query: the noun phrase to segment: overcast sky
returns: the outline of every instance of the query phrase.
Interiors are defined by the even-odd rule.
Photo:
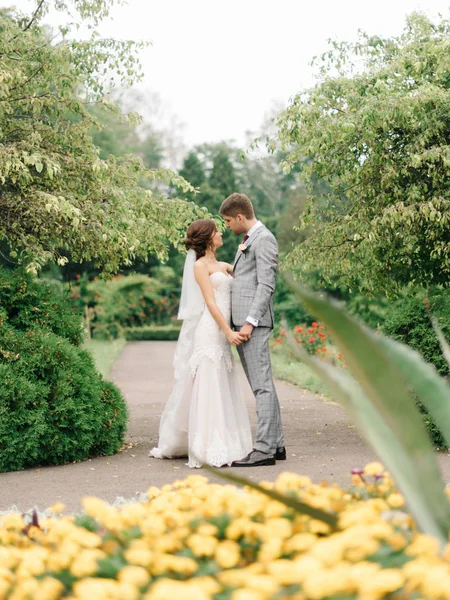
[[[127,6],[113,9],[112,18],[98,28],[102,34],[118,38],[151,40],[154,44],[142,53],[145,72],[144,88],[158,93],[185,126],[183,132],[186,145],[235,139],[240,145],[244,142],[246,130],[257,131],[267,113],[276,104],[286,104],[291,96],[313,82],[313,71],[309,64],[311,57],[326,50],[328,38],[354,40],[359,28],[372,34],[393,35],[401,32],[407,14],[417,9],[433,17],[440,13],[450,15],[450,0],[380,0],[373,2],[357,0],[237,0],[130,0]],[[23,10],[31,11],[35,4],[33,0],[0,1],[4,5],[14,4]]]

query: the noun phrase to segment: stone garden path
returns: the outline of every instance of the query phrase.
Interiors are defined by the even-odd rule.
[[[81,497],[94,495],[112,503],[117,497],[132,498],[147,490],[149,486],[159,486],[201,471],[191,471],[182,459],[162,461],[148,458],[148,451],[157,441],[159,418],[164,404],[170,393],[173,379],[172,362],[175,342],[134,342],[126,345],[122,354],[112,369],[111,378],[122,390],[129,404],[130,418],[126,448],[116,456],[97,458],[65,466],[40,468],[17,472],[0,474],[0,512],[15,505],[23,512],[36,505],[41,511],[55,502],[63,502],[70,513],[81,509]],[[288,456],[288,460],[278,462],[276,466],[247,469],[229,469],[254,480],[272,480],[281,472],[287,470],[307,475],[317,482],[324,480],[348,484],[350,470],[376,459],[375,455],[366,445],[339,406],[289,384],[277,382],[280,399]],[[255,419],[253,398],[240,366],[242,385],[253,423]],[[446,481],[450,483],[450,455],[441,452],[439,460]]]

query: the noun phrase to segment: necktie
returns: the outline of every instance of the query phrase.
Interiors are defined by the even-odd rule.
[[[244,245],[245,243],[249,237],[247,234],[244,236],[243,243]]]

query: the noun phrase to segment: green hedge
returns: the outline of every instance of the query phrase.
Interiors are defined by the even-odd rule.
[[[122,337],[124,328],[135,328],[156,325],[170,325],[173,317],[177,314],[179,299],[179,288],[180,282],[171,268],[166,267],[160,267],[154,277],[138,274],[123,276],[119,275],[110,280],[95,280],[91,282],[82,281],[72,289],[72,302],[78,309],[83,315],[87,304],[90,317],[90,326],[93,336],[97,339],[116,339]]]
[[[149,326],[145,327],[140,327],[124,328],[124,335],[126,340],[131,341],[173,341],[178,339],[180,327],[176,326]]]
[[[127,407],[120,391],[97,372],[91,355],[77,345],[83,340],[80,318],[69,309],[64,298],[58,296],[50,286],[22,272],[13,272],[0,269],[0,289],[6,292],[0,299],[0,471],[11,471],[39,465],[62,464],[87,458],[91,456],[114,454],[123,444],[127,418]]]

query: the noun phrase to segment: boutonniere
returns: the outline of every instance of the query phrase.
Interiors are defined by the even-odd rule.
[[[244,244],[239,244],[238,249],[241,253],[245,254],[248,250],[249,248]]]

